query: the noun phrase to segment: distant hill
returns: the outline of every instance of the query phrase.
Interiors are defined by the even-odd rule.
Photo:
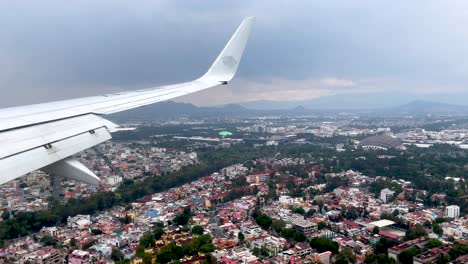
[[[308,107],[312,101],[302,101],[309,104],[309,105],[297,105],[297,102],[286,102],[288,103],[262,101],[262,105],[253,102],[240,104],[232,104],[216,107],[200,107],[187,103],[180,103],[171,101],[159,103],[114,114],[109,116],[110,120],[123,121],[147,121],[164,120],[174,118],[218,118],[264,116],[297,116],[313,114],[332,113],[336,113],[340,111],[357,112],[378,115],[415,115],[438,114],[464,114],[468,113],[468,106],[450,104],[419,100],[415,100],[394,106],[394,102],[376,105],[372,108],[364,103],[359,107],[355,105],[351,107],[344,103],[352,100],[352,96],[346,101],[342,102],[342,108],[335,108],[331,105],[321,108],[317,106],[327,101],[331,103],[330,98],[326,99],[319,104],[314,100],[314,107]],[[248,106],[257,107],[252,109]],[[333,100],[338,100],[335,96]]]
[[[444,103],[435,102],[419,100],[415,100],[407,104],[402,105],[394,109],[393,110],[406,114],[449,114],[468,113],[468,106],[457,105]]]
[[[272,109],[292,109],[299,106],[306,108],[304,109],[319,110],[362,110],[395,108],[416,102],[440,102],[440,107],[436,108],[440,110],[446,107],[453,108],[454,105],[460,106],[468,104],[468,93],[454,94],[437,94],[421,95],[397,92],[386,92],[384,93],[358,93],[340,94],[320,97],[315,99],[292,101],[270,101],[264,100],[240,103],[244,107],[251,109],[271,110]],[[435,108],[435,105],[430,106]]]
[[[174,118],[207,117],[224,117],[228,116],[235,117],[251,116],[266,113],[268,113],[264,111],[248,109],[240,105],[234,104],[230,104],[218,107],[198,107],[192,104],[169,101],[165,102],[162,102],[151,105],[130,110],[110,115],[109,118],[113,120],[119,120],[148,121]]]
[[[417,99],[415,96],[404,96],[394,93],[354,93],[352,94],[340,94],[327,96],[323,96],[319,98],[306,100],[294,101],[269,101],[265,100],[241,103],[240,104],[246,108],[266,110],[277,109],[291,109],[300,106],[306,109],[321,110],[354,110],[377,109],[396,107],[400,105],[405,104]]]

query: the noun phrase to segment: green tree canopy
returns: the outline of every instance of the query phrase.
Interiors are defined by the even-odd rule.
[[[155,246],[155,240],[154,235],[150,232],[145,232],[142,237],[141,237],[139,242],[140,246],[144,247],[145,248],[149,248]]]
[[[406,250],[402,252],[400,256],[399,255],[399,260],[400,260],[402,264],[412,264],[413,262],[413,257],[419,254],[420,252],[416,247],[412,247],[412,248]]]
[[[184,226],[189,222],[190,216],[187,214],[178,214],[173,220],[172,222],[180,226]]]
[[[431,249],[433,248],[442,246],[443,244],[440,240],[431,238],[431,240],[430,238],[425,246],[426,248]]]
[[[339,244],[336,242],[324,237],[313,237],[310,242],[310,246],[320,252],[330,251],[335,254],[337,254],[339,249]]]
[[[256,223],[261,227],[264,229],[269,229],[272,223],[272,221],[271,217],[265,214],[260,214],[256,219]]]
[[[291,239],[295,236],[293,235],[297,232],[294,229],[290,228],[283,228],[280,234],[283,238],[290,239]]]
[[[162,237],[164,233],[164,232],[163,228],[159,227],[158,227],[154,230],[153,234],[154,232],[154,237],[156,240],[160,240]]]
[[[319,230],[323,229],[327,227],[327,224],[324,222],[319,222],[318,225],[318,230]]]
[[[428,234],[426,230],[423,225],[417,224],[415,226],[407,231],[405,237],[406,240],[412,240],[420,237],[427,236]]]
[[[307,237],[302,233],[300,232],[295,232],[293,236],[293,239],[297,242],[302,242],[306,241]]]
[[[384,254],[371,254],[366,256],[364,263],[369,264],[397,264],[395,260],[392,258],[391,258]]]
[[[336,264],[342,264],[355,263],[356,261],[356,257],[352,249],[348,247],[344,247],[339,253],[336,259]]]
[[[117,248],[112,248],[111,257],[112,260],[116,261],[120,261],[124,259],[124,254]]]
[[[199,225],[196,225],[192,227],[192,234],[198,235],[202,235],[204,233],[204,229],[203,227]]]
[[[245,240],[245,237],[243,233],[242,232],[238,232],[238,240],[242,242],[243,241]]]
[[[276,220],[276,219],[272,221],[271,227],[278,233],[280,233],[282,229],[286,226],[286,223],[282,220]]]
[[[440,226],[439,224],[435,223],[434,223],[432,227],[433,232],[439,236],[442,236],[443,234],[443,230]]]
[[[297,207],[293,208],[292,212],[295,213],[302,215],[306,215],[304,214],[306,213],[304,208],[300,207]]]
[[[373,231],[374,234],[379,234],[380,232],[380,228],[378,226],[374,226]]]
[[[55,246],[57,244],[58,240],[50,236],[44,236],[40,239],[40,243],[44,245],[45,246]]]

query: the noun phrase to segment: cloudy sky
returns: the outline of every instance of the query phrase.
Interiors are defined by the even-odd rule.
[[[147,87],[190,80],[204,73],[235,29],[244,17],[253,15],[258,18],[237,77],[230,86],[212,89],[180,99],[202,105],[208,105],[257,100],[302,100],[343,93],[409,93],[424,96],[466,96],[468,87],[468,2],[464,0],[438,1],[427,0],[413,1],[402,0],[382,1],[312,1],[308,0],[208,1],[177,0],[131,1],[123,0],[45,1],[0,1],[0,107],[12,106]]]

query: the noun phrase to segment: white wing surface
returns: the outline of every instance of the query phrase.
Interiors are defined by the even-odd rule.
[[[32,171],[40,169],[46,172],[92,184],[98,184],[99,178],[77,161],[70,156],[112,138],[110,134],[118,126],[103,118],[102,115],[110,114],[167,100],[223,84],[227,84],[235,75],[252,28],[254,17],[249,17],[243,21],[207,72],[202,77],[189,82],[134,91],[33,105],[0,109],[0,184],[7,182]]]

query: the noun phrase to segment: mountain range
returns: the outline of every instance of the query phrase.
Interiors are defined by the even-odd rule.
[[[109,119],[121,121],[135,120],[142,121],[149,121],[184,117],[188,118],[221,117],[242,117],[265,116],[287,116],[308,115],[324,113],[335,113],[344,111],[369,113],[377,115],[416,115],[439,114],[447,115],[454,114],[468,114],[468,106],[418,100],[417,100],[397,106],[391,106],[384,107],[381,105],[373,109],[352,108],[348,109],[342,108],[323,107],[323,109],[318,108],[310,108],[306,106],[290,104],[288,109],[286,104],[275,104],[274,102],[262,101],[257,103],[231,104],[215,107],[198,107],[192,104],[175,102],[171,101],[159,103],[111,115]]]

